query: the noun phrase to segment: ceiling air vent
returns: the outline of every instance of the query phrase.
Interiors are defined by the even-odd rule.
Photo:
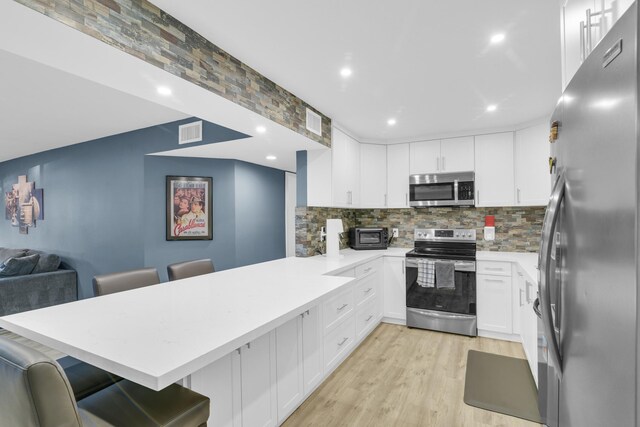
[[[198,121],[187,124],[179,126],[179,144],[193,143],[194,142],[202,141],[202,121]]]
[[[322,136],[322,119],[320,115],[314,112],[308,108],[306,108],[306,129],[313,133],[318,134],[316,135]]]

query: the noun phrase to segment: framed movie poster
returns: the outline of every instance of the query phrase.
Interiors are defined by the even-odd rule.
[[[213,213],[212,190],[212,177],[166,176],[166,240],[212,240]]]

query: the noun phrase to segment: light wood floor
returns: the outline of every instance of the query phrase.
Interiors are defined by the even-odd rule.
[[[471,349],[521,358],[525,358],[521,344],[484,338],[472,338],[423,330],[411,329],[398,325],[381,324],[350,356],[289,418],[283,426],[438,426],[446,427],[467,426],[539,426],[539,424],[465,405],[463,399],[467,352]]]

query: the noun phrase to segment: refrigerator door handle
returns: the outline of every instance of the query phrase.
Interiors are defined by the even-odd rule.
[[[553,273],[549,268],[551,259],[553,244],[553,238],[559,215],[561,202],[563,201],[565,194],[565,183],[566,185],[564,170],[558,176],[545,215],[543,223],[541,246],[539,257],[539,263],[540,277],[539,290],[541,303],[540,308],[542,321],[544,328],[544,332],[548,343],[549,357],[556,370],[558,377],[562,379],[562,358],[560,354],[558,341],[556,337],[552,314],[550,285]]]
[[[541,319],[542,315],[540,311],[540,299],[538,298],[536,298],[533,304],[533,310],[539,319],[540,317]]]

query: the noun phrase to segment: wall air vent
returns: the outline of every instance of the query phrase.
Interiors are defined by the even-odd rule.
[[[194,142],[202,141],[202,121],[198,121],[187,124],[179,126],[179,144],[193,143]]]
[[[314,112],[308,108],[306,108],[306,129],[315,134],[322,136],[322,119],[320,115]]]

